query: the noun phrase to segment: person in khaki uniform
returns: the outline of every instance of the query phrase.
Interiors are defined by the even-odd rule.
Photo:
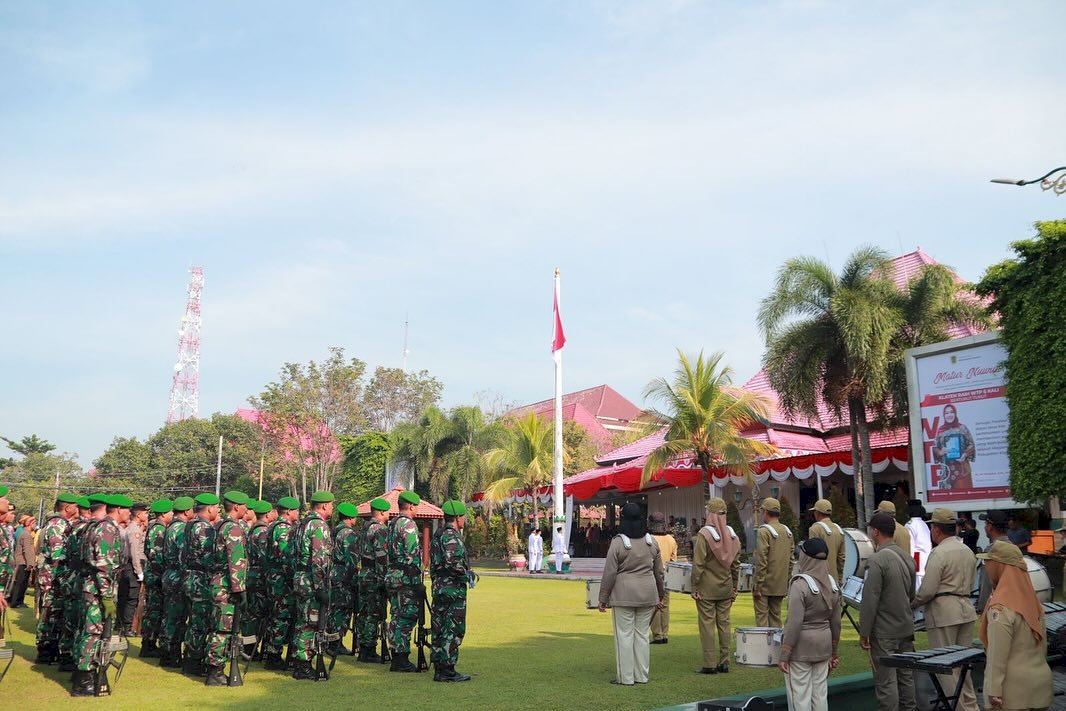
[[[933,648],[954,645],[970,646],[973,640],[974,622],[977,616],[970,599],[976,570],[976,558],[957,536],[957,521],[954,513],[946,508],[937,508],[932,512],[930,534],[934,547],[928,557],[925,568],[925,575],[912,603],[913,608],[924,607],[929,646]],[[977,699],[971,679],[967,676],[957,707],[962,711],[978,711]],[[944,689],[954,689],[957,685],[958,671],[950,675],[940,675],[940,682]]]
[[[859,634],[861,648],[869,652],[872,666],[879,711],[913,711],[917,709],[911,670],[882,665],[879,660],[884,656],[913,651],[914,628],[911,601],[914,596],[915,568],[913,560],[906,556],[893,540],[896,522],[892,515],[878,512],[871,518],[869,528],[871,537],[875,545],[875,553],[868,559],[860,608]]]
[[[907,557],[913,559],[913,554],[911,536],[906,527],[902,525],[897,521],[895,525],[893,536],[893,540],[897,547],[901,549]],[[876,511],[880,513],[886,513],[890,515],[895,519],[896,513],[896,509],[895,504],[891,501],[883,501],[878,504]]]
[[[825,499],[819,499],[810,510],[813,514],[815,522],[809,529],[808,537],[822,540],[826,543],[828,551],[827,565],[830,573],[834,578],[838,586],[843,585],[842,576],[845,559],[845,544],[843,530],[831,520],[832,510],[831,502]]]
[[[706,674],[727,673],[730,650],[730,611],[737,594],[740,542],[736,534],[726,521],[726,502],[716,496],[708,501],[706,524],[697,534],[694,542],[693,563],[691,579],[692,596],[696,603],[701,645],[703,654],[703,666],[696,672]],[[717,631],[717,648],[714,640]]]
[[[752,590],[757,627],[782,627],[781,609],[783,600],[787,594],[791,572],[793,545],[793,536],[791,531],[779,521],[780,513],[780,502],[776,499],[767,497],[762,501],[763,523],[757,530],[753,586]]]
[[[841,630],[841,598],[840,589],[828,568],[829,550],[825,540],[809,537],[801,546],[796,575],[791,579],[789,591],[788,617],[783,630],[779,667],[785,675],[785,685],[789,708],[813,711],[828,711],[828,673],[839,664],[838,648]]]
[[[1009,516],[1005,511],[993,510],[979,515],[980,520],[985,521],[984,529],[990,545],[985,548],[985,552],[989,551],[994,543],[1000,539],[1009,542],[1008,533]],[[978,614],[982,613],[992,592],[991,582],[987,574],[981,574],[980,579],[980,586],[976,609]]]
[[[666,531],[666,518],[662,512],[653,512],[649,518],[649,529],[659,548],[664,569],[669,562],[677,560],[678,547],[675,538]],[[667,644],[669,635],[670,603],[670,593],[664,590],[661,607],[657,607],[653,613],[651,624],[652,644]]]
[[[1048,709],[1053,701],[1053,684],[1052,673],[1047,663],[1047,638],[1043,607],[1037,598],[1020,548],[1002,539],[992,544],[987,552],[976,555],[983,563],[994,590],[981,617],[980,638],[986,649],[986,664],[983,689],[986,699],[986,709],[1019,710]]]

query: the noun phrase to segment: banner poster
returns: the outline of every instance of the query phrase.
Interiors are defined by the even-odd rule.
[[[986,499],[1009,499],[1009,465],[1007,451],[1008,407],[1005,396],[1005,370],[1006,350],[1000,343],[996,342],[916,358],[917,385],[919,390],[925,476],[928,502],[944,503]]]

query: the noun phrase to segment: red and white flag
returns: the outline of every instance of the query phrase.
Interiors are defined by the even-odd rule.
[[[565,344],[566,340],[561,319],[559,300],[559,280],[557,271],[555,282],[553,308],[553,318],[554,324],[553,328],[552,351],[553,354],[562,349]]]

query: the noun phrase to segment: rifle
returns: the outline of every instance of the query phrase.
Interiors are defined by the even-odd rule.
[[[430,669],[426,659],[425,649],[429,644],[430,630],[426,627],[427,615],[427,592],[425,584],[423,583],[418,586],[419,603],[418,616],[418,623],[416,643],[418,647],[417,671],[420,672]]]
[[[388,600],[383,590],[382,599],[379,629],[379,633],[381,644],[381,650],[380,655],[382,664],[390,663],[392,659],[387,640],[387,628]]]
[[[320,608],[314,640],[314,650],[316,657],[316,674],[315,681],[328,680],[336,662],[336,656],[333,644],[339,640],[339,634],[335,632],[328,632],[326,628],[329,619],[330,605],[330,587],[327,581],[327,603]],[[327,653],[330,657],[330,662],[327,669],[324,658]]]
[[[231,687],[238,687],[244,685],[239,666],[240,656],[243,649],[243,639],[240,630],[241,605],[235,602],[230,637],[227,650],[230,663],[227,685]],[[250,666],[250,663],[245,670],[246,674]]]
[[[107,672],[110,667],[117,669],[114,681],[116,684],[121,676],[128,657],[129,647],[128,641],[121,637],[113,637],[114,619],[106,616],[103,623],[103,632],[93,660],[94,671],[93,678],[94,696],[99,696],[104,693],[111,695],[114,685],[108,681]],[[115,661],[114,656],[115,652],[123,652],[121,663]]]
[[[349,656],[355,656],[357,653],[358,642],[357,619],[357,612],[358,606],[356,603],[351,610],[349,624],[352,634],[352,644],[349,652]]]

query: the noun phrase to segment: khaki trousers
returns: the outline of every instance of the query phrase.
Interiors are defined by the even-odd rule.
[[[720,663],[728,663],[730,658],[730,615],[732,600],[728,598],[724,600],[708,600],[704,599],[696,600],[698,624],[703,655],[703,666],[709,668],[715,667]],[[717,649],[715,643],[715,635],[717,631],[718,640]]]
[[[914,651],[913,639],[892,639],[870,638],[871,649],[869,651],[872,665],[878,711],[916,711],[917,708],[911,670],[880,665],[878,660],[882,657],[897,653]]]
[[[927,634],[930,648],[934,648],[952,645],[959,645],[970,646],[973,642],[974,620],[963,624],[944,627],[928,627]],[[978,711],[978,704],[971,676],[967,675],[956,709],[960,711]],[[959,673],[957,669],[951,675],[937,675],[940,683],[946,694],[953,694],[958,681]]]
[[[640,608],[626,607],[616,607],[612,608],[616,657],[616,679],[620,684],[647,683],[650,667],[650,652],[648,632],[654,606]]]
[[[670,613],[669,609],[670,599],[670,592],[664,592],[663,601],[664,609],[655,608],[651,621],[651,635],[654,640],[668,639],[669,634],[669,627]]]
[[[789,661],[790,672],[785,677],[785,684],[788,707],[791,711],[828,711],[827,688],[827,682],[829,670],[829,660],[818,662]]]
[[[768,627],[781,628],[783,627],[781,615],[782,603],[785,596],[770,596],[762,595],[758,597],[754,597],[754,607],[756,619],[756,625],[760,627]]]

